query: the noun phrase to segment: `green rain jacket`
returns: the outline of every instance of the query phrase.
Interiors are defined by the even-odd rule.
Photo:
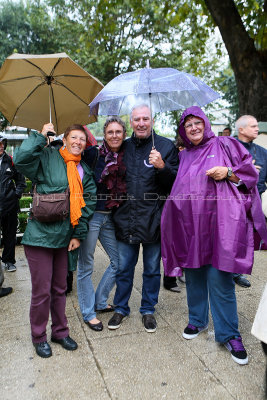
[[[68,185],[67,174],[67,167],[58,150],[52,147],[46,147],[46,139],[42,134],[36,133],[31,133],[28,139],[24,140],[14,157],[14,162],[17,169],[24,175],[37,185],[37,192],[46,194],[53,193],[61,193],[65,191]],[[83,195],[86,206],[82,208],[82,216],[80,217],[78,225],[74,228],[71,226],[69,217],[63,221],[48,223],[38,222],[31,214],[22,240],[22,244],[33,246],[39,246],[49,248],[58,248],[67,247],[72,237],[81,240],[85,238],[89,228],[89,220],[92,216],[95,208],[96,200],[96,189],[92,172],[88,166],[81,160],[81,165],[84,171],[83,182]]]

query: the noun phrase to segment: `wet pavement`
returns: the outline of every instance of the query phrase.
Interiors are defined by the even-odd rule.
[[[131,314],[123,323],[120,329],[113,331],[106,329],[111,313],[98,315],[104,325],[103,332],[93,332],[82,320],[77,299],[76,280],[71,294],[67,296],[67,314],[71,335],[78,343],[79,349],[70,353],[57,344],[51,343],[53,356],[48,359],[43,359],[37,356],[31,342],[29,319],[29,310],[31,290],[30,276],[22,246],[16,246],[17,272],[5,273],[4,287],[13,286],[14,292],[10,295],[0,299],[0,321],[1,354],[0,361],[1,377],[0,394],[2,400],[84,400],[116,400],[184,399],[189,400],[208,399],[225,400],[235,399],[246,400],[264,399],[264,386],[265,358],[259,341],[250,333],[252,324],[261,295],[267,280],[267,252],[255,252],[255,262],[249,290],[237,286],[237,293],[240,331],[249,356],[249,364],[244,366],[237,365],[231,358],[230,353],[222,346],[215,343],[212,321],[209,325],[209,330],[200,334],[196,339],[188,341],[182,338],[182,333],[187,323],[187,310],[185,284],[179,283],[182,293],[174,293],[161,288],[156,314],[158,325],[157,333],[148,333],[144,331],[138,310],[140,305],[142,277],[141,256],[136,270],[134,286],[130,302]],[[95,271],[93,279],[94,283],[98,283],[107,265],[107,257],[99,244],[96,251]],[[48,326],[48,337],[50,342],[50,326]],[[114,290],[110,299],[111,304]]]

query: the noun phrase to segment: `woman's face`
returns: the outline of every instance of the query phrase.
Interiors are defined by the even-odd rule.
[[[82,153],[86,146],[86,137],[85,133],[79,130],[74,130],[70,131],[67,137],[63,138],[63,142],[69,152],[70,153],[74,155],[79,155]]]
[[[124,139],[123,127],[118,123],[116,122],[111,122],[111,123],[107,125],[105,132],[105,139],[110,149],[114,152],[118,152],[121,146]]]
[[[185,123],[184,125],[185,131],[187,137],[193,145],[197,145],[202,141],[204,134],[205,125],[203,120],[202,119],[198,117],[193,116],[189,118],[188,118]]]

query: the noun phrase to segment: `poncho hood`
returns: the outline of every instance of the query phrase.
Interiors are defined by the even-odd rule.
[[[204,132],[203,139],[200,144],[200,145],[206,143],[210,138],[215,137],[215,135],[211,129],[211,126],[209,120],[205,114],[200,107],[196,106],[194,106],[187,108],[183,113],[180,121],[179,128],[179,133],[181,136],[187,148],[194,146],[187,137],[185,132],[184,123],[185,120],[187,116],[192,115],[200,118],[204,121],[205,127]]]

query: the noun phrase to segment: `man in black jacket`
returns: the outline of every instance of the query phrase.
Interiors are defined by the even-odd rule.
[[[17,171],[13,163],[12,159],[5,151],[7,144],[7,140],[0,135],[0,220],[3,243],[2,261],[7,272],[11,272],[16,271],[15,249],[16,241],[17,219],[17,215],[19,208],[19,199],[21,196],[26,185],[24,176]]]
[[[260,196],[266,190],[267,178],[267,150],[261,146],[258,145],[252,142],[258,136],[259,128],[256,118],[250,115],[242,115],[236,122],[236,129],[238,133],[238,141],[246,148],[253,158],[253,162],[256,168],[259,173],[259,178],[257,186]],[[244,275],[240,274],[234,274],[234,282],[242,287],[250,287],[251,285],[248,279],[246,279]]]
[[[135,267],[138,260],[140,245],[141,243],[143,248],[143,280],[142,297],[140,311],[146,332],[155,332],[157,325],[154,316],[155,306],[158,301],[158,295],[160,287],[160,261],[161,257],[160,240],[160,221],[165,199],[170,191],[176,176],[178,167],[178,157],[177,150],[174,145],[169,139],[156,135],[152,130],[153,123],[150,108],[146,105],[141,105],[134,108],[131,113],[131,126],[133,130],[132,137],[124,142],[124,156],[123,160],[126,168],[127,199],[115,211],[113,217],[118,242],[119,262],[119,268],[116,279],[117,288],[114,299],[115,313],[108,323],[108,329],[116,329],[120,327],[122,320],[131,312],[128,303],[132,290]],[[152,148],[152,134],[154,138],[154,148]]]

